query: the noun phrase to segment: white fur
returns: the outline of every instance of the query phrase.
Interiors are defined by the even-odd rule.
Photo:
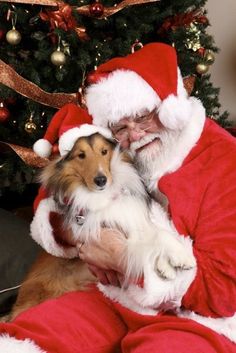
[[[144,273],[144,288],[129,284],[128,289],[103,286],[98,286],[106,295],[128,307],[141,313],[148,313],[158,311],[160,304],[164,303],[166,308],[173,308],[173,303],[180,306],[181,298],[194,278],[195,274],[195,262],[190,241],[182,239],[176,231],[165,213],[157,203],[153,202],[152,209],[153,217],[158,218],[158,223],[152,222],[146,200],[146,193],[139,176],[133,166],[121,160],[119,151],[115,150],[111,164],[111,171],[113,178],[112,184],[102,191],[93,192],[82,186],[78,188],[69,201],[71,208],[71,218],[69,222],[72,228],[75,240],[86,242],[99,237],[99,230],[104,223],[107,227],[120,229],[128,238],[128,249],[123,260],[127,261],[127,278],[137,278],[140,274]],[[86,219],[82,227],[74,221],[74,215],[83,210]],[[175,267],[186,268],[186,272],[182,270],[175,271]],[[172,279],[176,278],[174,282],[163,278],[163,276]]]
[[[3,353],[46,353],[46,352],[37,346],[33,341],[29,339],[19,340],[13,337],[11,337],[7,334],[2,334],[4,335],[0,335],[0,352]]]
[[[89,136],[96,133],[99,133],[105,137],[109,139],[112,138],[112,134],[111,134],[110,130],[100,127],[89,124],[84,124],[79,127],[75,127],[68,130],[62,134],[59,140],[59,147],[60,155],[63,156],[67,154],[73,147],[76,141],[79,137],[84,137]]]
[[[93,122],[95,125],[107,127],[108,123],[117,123],[122,117],[129,116],[136,116],[137,113],[142,114],[142,112],[151,111],[159,106],[161,101],[159,97],[152,87],[140,76],[134,72],[129,70],[116,70],[110,74],[108,78],[103,78],[96,84],[89,86],[86,92],[86,101],[89,111],[93,118]]]
[[[235,313],[232,317],[214,318],[208,317],[204,317],[193,312],[192,311],[182,310],[179,309],[177,312],[179,317],[187,318],[196,321],[201,324],[225,336],[233,342],[236,343],[236,315]]]
[[[128,246],[127,253],[121,261],[127,261],[127,270],[126,277],[136,278],[143,273],[145,278],[143,289],[135,285],[131,285],[127,288],[99,287],[105,294],[134,310],[141,313],[153,313],[159,310],[158,306],[164,302],[166,308],[172,308],[174,303],[179,306],[182,297],[195,276],[195,260],[193,256],[191,242],[178,235],[172,224],[159,204],[153,202],[151,211],[148,207],[146,191],[135,168],[130,164],[121,160],[119,150],[115,149],[111,163],[112,182],[105,190],[92,192],[83,186],[78,187],[68,202],[70,206],[69,220],[74,236],[74,240],[81,241],[88,241],[99,236],[99,231],[102,225],[121,230],[128,238]],[[52,197],[40,202],[31,226],[32,237],[49,252],[55,255],[70,257],[74,256],[74,249],[64,250],[54,240],[51,226],[49,222],[49,211],[59,211]],[[75,215],[81,211],[85,214],[85,223],[81,226],[75,222]],[[181,270],[175,271],[174,267],[193,268],[185,271]],[[163,279],[163,276],[173,280]]]
[[[192,97],[190,98],[191,106],[191,118],[182,130],[170,130],[166,129],[162,132],[159,135],[161,142],[158,146],[154,145],[153,148],[148,148],[147,152],[145,149],[135,156],[137,166],[139,173],[143,179],[146,186],[150,192],[156,192],[159,179],[165,174],[174,172],[182,165],[183,161],[197,142],[202,132],[205,121],[205,110],[202,104],[198,99]]]
[[[191,117],[191,98],[187,98],[182,96],[175,96],[174,94],[170,94],[166,99],[164,99],[158,110],[159,118],[162,124],[167,128],[175,130],[182,129],[190,119]]]
[[[177,96],[172,94],[167,97],[162,103],[159,108],[159,118],[162,123],[166,127],[170,129],[178,130],[182,129],[191,118],[191,98],[189,98],[183,82],[182,76],[179,68],[177,68]]]
[[[34,143],[33,148],[34,152],[39,156],[43,158],[46,158],[50,156],[52,150],[52,146],[50,142],[48,140],[44,139],[39,139]]]
[[[30,229],[32,238],[48,252],[53,255],[62,257],[73,258],[77,256],[77,252],[75,247],[64,247],[59,245],[55,240],[53,234],[53,230],[49,218],[50,212],[55,212],[59,213],[58,209],[55,202],[52,197],[48,197],[50,198],[44,199],[40,202],[33,219],[31,223]]]
[[[138,115],[142,115],[145,111],[151,111],[156,108],[159,113],[160,120],[165,127],[172,129],[182,129],[184,125],[188,122],[191,117],[191,102],[184,87],[182,76],[178,67],[177,88],[177,96],[171,93],[162,102],[158,94],[158,88],[157,92],[139,75],[134,71],[118,69],[109,74],[109,76],[101,79],[98,83],[91,85],[86,92],[86,102],[90,113],[93,117],[93,124],[101,126],[107,126],[116,123],[123,117],[134,117]]]

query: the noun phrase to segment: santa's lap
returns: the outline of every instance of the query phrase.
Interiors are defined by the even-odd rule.
[[[236,345],[224,337],[205,327],[191,320],[179,318],[173,315],[144,316],[133,312],[123,307],[119,304],[114,304],[96,289],[92,288],[84,292],[73,292],[56,299],[49,300],[20,314],[12,323],[0,323],[1,334],[0,339],[0,352],[6,345],[6,341],[11,343],[11,337],[2,337],[6,334],[19,340],[29,338],[44,351],[51,353],[114,353],[121,352],[144,353],[149,352],[164,353],[203,353],[236,353]],[[10,352],[18,353],[15,348]],[[19,349],[19,353],[26,351]]]

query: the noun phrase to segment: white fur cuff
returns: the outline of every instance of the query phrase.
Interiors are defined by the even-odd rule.
[[[77,251],[75,247],[64,247],[58,244],[55,240],[52,227],[50,223],[50,212],[58,212],[55,202],[52,197],[48,197],[50,198],[45,199],[40,202],[30,227],[31,233],[32,238],[49,253],[55,256],[69,258],[73,258],[78,256]]]
[[[32,340],[28,339],[22,340],[18,340],[13,337],[11,337],[7,334],[5,334],[0,336],[0,352],[5,353],[46,353],[46,352],[37,346]]]

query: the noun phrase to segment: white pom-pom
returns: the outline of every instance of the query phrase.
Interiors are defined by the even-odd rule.
[[[33,146],[33,149],[36,154],[41,157],[46,158],[50,156],[52,150],[52,146],[50,142],[48,140],[44,139],[39,139],[38,142],[37,140]]]
[[[178,129],[182,129],[186,124],[189,120],[191,116],[191,100],[188,98],[184,96],[176,96],[172,94],[171,94],[164,100],[160,106],[159,111],[159,118],[162,124],[166,127],[173,130]]]

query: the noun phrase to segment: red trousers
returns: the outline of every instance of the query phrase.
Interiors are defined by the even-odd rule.
[[[0,334],[6,333],[20,340],[30,338],[40,347],[49,353],[147,353],[236,353],[236,345],[226,338],[203,326],[193,321],[170,315],[143,316],[124,308],[120,304],[115,304],[101,294],[96,288],[86,292],[74,292],[66,294],[59,298],[47,301],[21,314],[11,323],[0,323]]]

